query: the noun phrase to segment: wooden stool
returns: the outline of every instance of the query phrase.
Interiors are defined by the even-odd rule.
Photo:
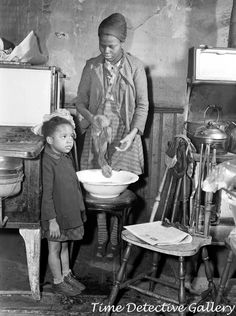
[[[121,245],[120,252],[121,254],[123,251],[123,243],[121,238],[121,234],[123,226],[127,224],[127,220],[131,210],[137,200],[137,196],[131,191],[127,189],[123,193],[118,196],[114,198],[98,198],[93,196],[88,193],[85,196],[85,204],[88,212],[109,214],[117,217],[118,221],[118,239]]]

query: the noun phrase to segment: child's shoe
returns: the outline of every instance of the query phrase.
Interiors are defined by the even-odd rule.
[[[54,284],[52,285],[52,289],[54,293],[61,294],[67,296],[75,296],[81,293],[81,290],[77,289],[79,288],[74,288],[69,284],[63,280],[62,282],[58,284]]]
[[[80,290],[81,291],[85,290],[85,285],[80,282],[79,281],[71,272],[66,276],[64,277],[64,281],[68,284],[72,286],[72,287]]]

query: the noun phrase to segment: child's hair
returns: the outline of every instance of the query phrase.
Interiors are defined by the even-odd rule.
[[[55,131],[58,126],[60,125],[67,124],[73,127],[71,123],[66,119],[62,117],[58,116],[56,116],[47,121],[46,121],[43,123],[41,132],[42,134],[45,138],[52,135]]]

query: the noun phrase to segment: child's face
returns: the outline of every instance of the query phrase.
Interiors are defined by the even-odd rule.
[[[71,125],[67,124],[63,124],[58,126],[52,136],[47,137],[47,141],[50,145],[53,151],[57,153],[69,153],[71,150],[73,146],[74,135],[74,131]]]

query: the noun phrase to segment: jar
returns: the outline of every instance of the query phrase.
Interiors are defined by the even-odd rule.
[[[229,144],[228,151],[232,153],[235,153],[236,155],[236,123],[234,122],[230,122],[227,127],[226,130],[225,130],[229,137]]]

